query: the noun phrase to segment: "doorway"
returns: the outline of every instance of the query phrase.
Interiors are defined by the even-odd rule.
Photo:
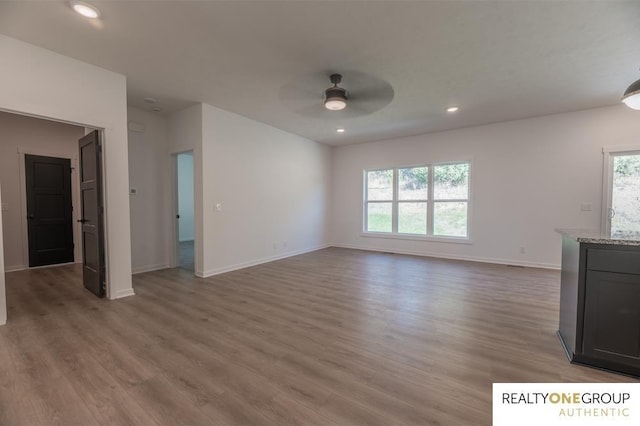
[[[176,197],[177,204],[176,208],[177,238],[176,246],[178,267],[191,271],[195,271],[194,225],[194,182],[193,159],[193,151],[180,153],[175,155],[176,179]]]
[[[25,169],[28,239],[29,267],[33,267],[67,263],[72,263],[74,259],[74,245],[73,241],[71,163],[69,159],[53,157],[32,155],[25,155]]]
[[[640,219],[637,214],[640,209],[640,171],[640,150],[605,151],[605,190],[603,191],[605,198],[603,205],[606,209],[603,215],[605,233],[613,238],[624,239],[640,239]]]
[[[83,277],[79,282],[99,296],[103,296],[105,288],[105,273],[104,248],[107,242],[103,232],[104,220],[103,195],[101,190],[95,191],[95,197],[86,197],[87,174],[94,169],[99,188],[103,174],[101,150],[102,130],[89,131],[84,126],[31,116],[0,111],[0,126],[2,137],[0,143],[0,180],[3,189],[2,210],[2,224],[4,239],[4,256],[0,258],[5,272],[11,273],[35,267],[56,267],[71,263],[79,263],[83,265],[67,265],[65,270]],[[79,140],[93,136],[98,154],[93,156],[95,163],[93,169],[78,158],[85,159]],[[90,239],[86,228],[96,227],[95,223],[100,224],[99,250],[88,251],[87,247]],[[87,286],[86,266],[93,266],[95,257],[101,261],[96,269],[101,275],[97,285]],[[92,222],[86,198],[95,199],[99,218]],[[69,284],[72,280],[68,280],[60,284]],[[93,251],[98,252],[97,256],[92,256]]]

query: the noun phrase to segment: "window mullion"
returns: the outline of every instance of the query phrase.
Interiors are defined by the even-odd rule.
[[[397,234],[398,230],[398,213],[399,211],[398,206],[399,182],[398,173],[398,169],[394,167],[393,172],[393,185],[392,208],[392,232]]]
[[[368,179],[368,174],[366,170],[363,171],[364,191],[364,196],[363,227],[363,232],[368,232],[368,215],[369,197],[368,188],[369,184]]]
[[[428,179],[427,208],[427,235],[433,235],[434,215],[434,193],[433,170],[433,165],[428,166]]]

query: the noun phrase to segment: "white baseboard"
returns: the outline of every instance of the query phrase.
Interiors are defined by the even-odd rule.
[[[148,272],[154,271],[162,269],[166,269],[170,267],[168,264],[155,264],[157,265],[153,265],[138,267],[132,268],[132,275]]]
[[[133,288],[129,288],[127,289],[119,290],[114,294],[109,297],[110,300],[114,300],[135,295]]]
[[[407,250],[401,250],[385,248],[362,246],[343,244],[333,244],[330,246],[335,247],[368,251],[382,252],[402,254],[426,257],[430,257],[446,259],[467,261],[494,264],[520,266],[556,270],[561,270],[561,264],[555,264],[517,260],[501,259],[470,256],[451,255],[435,252],[422,252]]]
[[[7,273],[19,271],[23,270],[28,269],[28,267],[24,265],[13,265],[11,266],[5,266],[5,273]]]
[[[64,266],[77,264],[82,262],[69,262],[67,263],[55,264],[39,266],[35,267],[31,267],[24,265],[15,265],[7,267],[5,267],[5,271],[6,273],[19,271],[31,269],[31,270],[49,268]]]
[[[228,266],[212,269],[205,271],[196,271],[195,275],[201,278],[205,278],[233,271],[274,261],[307,253],[331,247],[330,243],[312,248],[294,251],[250,261],[240,263]]]

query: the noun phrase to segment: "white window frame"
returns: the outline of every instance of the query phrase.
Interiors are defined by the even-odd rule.
[[[456,243],[471,244],[472,222],[472,177],[473,163],[471,159],[462,160],[445,161],[413,165],[368,168],[363,170],[363,186],[362,225],[361,236],[366,237],[397,239],[434,241]],[[468,195],[466,199],[434,200],[434,181],[433,177],[434,167],[468,163]],[[450,202],[467,202],[467,233],[466,237],[454,236],[433,235],[434,215],[434,207],[436,203],[447,203]],[[426,200],[398,200],[399,188],[398,169],[428,167],[428,196]],[[427,234],[411,234],[398,232],[398,211],[399,204],[404,202],[427,203]],[[368,189],[367,172],[384,170],[393,170],[392,190],[392,200],[376,200],[368,201]],[[392,203],[392,232],[384,232],[368,231],[368,203]]]
[[[614,159],[616,156],[633,155],[640,155],[640,145],[622,145],[620,146],[613,146],[603,147],[603,193],[601,219],[601,232],[605,235],[611,235],[611,225],[612,199],[613,171]]]

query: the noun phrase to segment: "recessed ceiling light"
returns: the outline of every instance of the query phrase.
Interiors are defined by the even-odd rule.
[[[343,133],[347,130],[344,128],[337,128],[336,131],[338,133]]]
[[[78,13],[83,16],[87,18],[93,19],[97,19],[100,15],[100,11],[95,7],[85,2],[75,0],[70,2],[71,7]]]
[[[454,113],[458,111],[459,109],[459,107],[457,106],[452,106],[447,108],[446,107],[446,111],[450,113]]]

